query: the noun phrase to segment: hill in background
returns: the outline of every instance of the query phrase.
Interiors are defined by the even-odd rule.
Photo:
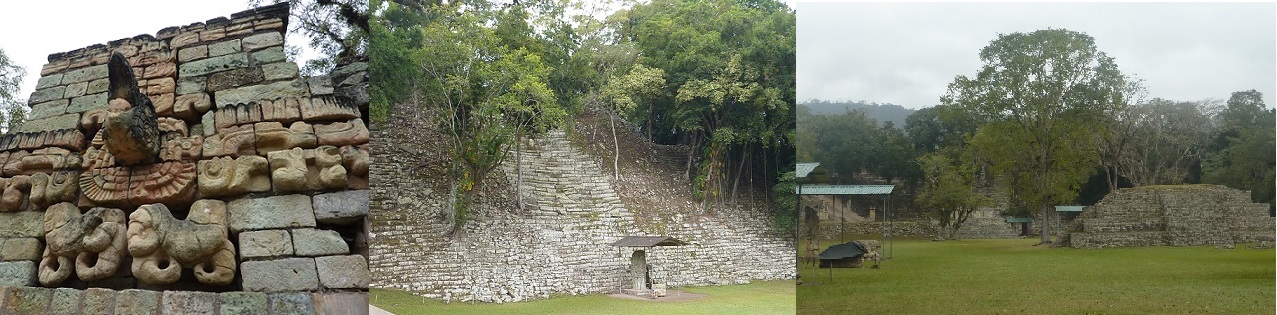
[[[899,105],[891,104],[882,104],[867,102],[809,100],[799,105],[810,107],[812,114],[825,115],[836,115],[852,110],[861,110],[870,118],[877,120],[881,124],[886,121],[892,121],[897,128],[903,128],[907,117],[917,110],[905,108]]]

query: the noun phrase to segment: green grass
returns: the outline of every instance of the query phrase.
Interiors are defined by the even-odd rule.
[[[937,242],[919,240],[895,241],[893,259],[883,261],[881,269],[849,268],[830,271],[803,264],[799,270],[805,284],[798,287],[798,312],[804,314],[854,313],[861,314],[1100,314],[1274,314],[1275,251],[1257,250],[1240,245],[1234,250],[1222,250],[1209,247],[1155,247],[1088,249],[1033,247],[1038,239],[1006,240],[965,240]]]
[[[612,314],[728,314],[732,315],[749,314],[795,314],[795,289],[793,280],[759,281],[744,285],[675,288],[681,291],[709,295],[698,300],[670,302],[656,302],[616,298],[601,294],[578,296],[561,296],[549,299],[504,304],[486,303],[445,303],[416,296],[404,291],[380,289],[371,289],[370,303],[393,313],[402,315],[417,314]]]

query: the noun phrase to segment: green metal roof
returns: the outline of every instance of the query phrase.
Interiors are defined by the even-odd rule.
[[[892,193],[895,185],[802,185],[796,188],[801,195],[888,195]]]
[[[821,164],[817,162],[812,163],[796,163],[796,178],[803,178],[807,177],[809,173],[815,169],[815,168]]]
[[[1084,207],[1085,206],[1056,206],[1055,209],[1058,212],[1079,212],[1083,211]]]
[[[1008,223],[1028,223],[1033,222],[1033,218],[1007,218],[1006,221]]]

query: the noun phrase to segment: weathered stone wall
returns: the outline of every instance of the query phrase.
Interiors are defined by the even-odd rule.
[[[240,292],[158,291],[132,289],[116,290],[97,288],[84,289],[25,287],[0,287],[0,314],[128,314],[132,315],[155,314],[244,314],[280,315],[291,314],[341,315],[367,313],[368,298],[367,294],[348,292],[322,293],[296,292]]]
[[[1089,207],[1072,223],[1066,242],[1076,248],[1091,248],[1137,246],[1199,246],[1203,245],[1230,246],[1237,242],[1273,241],[1274,235],[1274,219],[1268,216],[1268,204],[1251,203],[1249,192],[1213,185],[1181,185],[1128,188],[1120,189],[1093,206]]]
[[[372,286],[414,291],[430,298],[452,301],[510,302],[545,297],[557,293],[582,294],[618,291],[627,285],[631,250],[608,245],[626,235],[666,235],[691,243],[687,246],[652,248],[647,254],[654,282],[677,286],[745,283],[755,279],[791,279],[795,272],[793,239],[771,230],[764,216],[734,209],[716,210],[713,215],[691,215],[680,213],[659,213],[626,205],[612,188],[607,175],[591,157],[571,145],[559,131],[522,144],[523,193],[527,206],[512,213],[489,209],[496,214],[471,219],[456,237],[448,235],[449,225],[446,219],[448,192],[418,187],[429,186],[419,175],[403,171],[419,163],[417,154],[430,154],[395,144],[408,128],[395,123],[386,130],[375,131],[373,177],[377,182],[372,197],[370,267],[376,271]],[[514,162],[503,166],[508,183],[517,182]],[[663,217],[640,225],[639,216]],[[381,187],[405,187],[382,191]]]
[[[361,114],[367,106],[367,61],[353,60],[340,65],[330,76],[300,77],[297,65],[285,59],[283,40],[289,14],[287,3],[242,12],[180,27],[50,55],[30,101],[30,120],[0,140],[0,285],[16,287],[5,289],[5,310],[26,307],[28,300],[16,296],[34,295],[45,301],[67,301],[66,295],[84,295],[84,306],[103,301],[150,301],[139,305],[176,308],[169,301],[197,301],[208,304],[233,291],[274,292],[342,291],[365,295],[370,276],[367,268],[364,219],[367,213],[368,132]],[[116,161],[103,133],[105,123],[140,105],[108,99],[108,61],[114,52],[126,57],[141,90],[153,103],[161,136],[157,162],[134,165]],[[77,255],[104,257],[118,254],[115,268],[99,279],[66,266]],[[22,286],[115,289],[57,290],[26,288]],[[258,293],[243,293],[257,302],[277,300]],[[129,303],[116,302],[115,314],[141,314],[119,309]],[[85,312],[111,315],[110,310]],[[310,300],[309,292],[294,295]],[[193,290],[189,294],[169,290]]]

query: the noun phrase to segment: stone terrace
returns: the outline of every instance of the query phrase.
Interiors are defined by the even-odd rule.
[[[1087,208],[1074,222],[1068,240],[1074,248],[1088,248],[1139,246],[1199,246],[1204,245],[1227,246],[1240,242],[1274,241],[1274,219],[1268,216],[1268,204],[1252,203],[1248,192],[1215,185],[1181,185],[1128,188],[1118,190],[1095,205]]]

